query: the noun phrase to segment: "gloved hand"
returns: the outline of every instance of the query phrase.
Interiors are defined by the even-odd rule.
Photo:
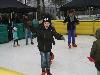
[[[93,57],[91,56],[86,58],[90,59],[88,60],[95,63],[95,61]]]

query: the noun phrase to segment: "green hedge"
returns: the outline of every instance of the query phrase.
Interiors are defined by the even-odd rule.
[[[7,25],[3,24],[0,24],[0,44],[8,42],[8,36]]]
[[[0,32],[0,44],[5,43],[9,42],[8,41],[8,33],[6,32]]]
[[[7,25],[0,25],[0,32],[7,32]]]

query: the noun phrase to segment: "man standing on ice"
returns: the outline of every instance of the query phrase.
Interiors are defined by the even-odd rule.
[[[68,15],[65,19],[64,22],[64,23],[69,22],[67,23],[68,37],[68,45],[70,49],[71,47],[71,42],[73,47],[77,47],[77,46],[75,42],[75,34],[76,28],[76,24],[79,24],[79,22],[76,18],[75,15],[75,11],[76,10],[73,9],[69,10]],[[71,41],[71,39],[72,39],[72,40]]]

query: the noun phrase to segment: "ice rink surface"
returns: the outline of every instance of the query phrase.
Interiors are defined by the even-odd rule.
[[[96,39],[92,36],[83,35],[85,36],[80,35],[79,34],[77,38],[76,36],[76,42],[78,46],[77,48],[68,49],[67,42],[67,36],[63,36],[66,38],[66,42],[65,42],[62,40],[55,40],[57,45],[53,46],[52,52],[54,53],[55,57],[55,58],[52,65],[51,66],[51,71],[53,75],[96,75],[96,69],[94,65],[95,64],[91,62],[86,58],[88,57],[91,50],[91,45],[92,47],[93,41]],[[9,69],[24,73],[26,75],[41,75],[41,69],[40,64],[41,64],[40,60],[40,55],[39,51],[37,47],[37,41],[35,37],[34,42],[36,44],[32,45],[30,44],[26,46],[25,44],[25,42],[26,44],[25,39],[19,41],[20,47],[13,47],[13,41],[10,42],[5,44],[0,44],[0,67],[4,67]]]

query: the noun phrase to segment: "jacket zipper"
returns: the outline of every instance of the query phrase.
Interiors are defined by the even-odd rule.
[[[45,49],[45,42],[44,44],[44,51]],[[44,34],[44,40],[45,38],[45,32]]]

